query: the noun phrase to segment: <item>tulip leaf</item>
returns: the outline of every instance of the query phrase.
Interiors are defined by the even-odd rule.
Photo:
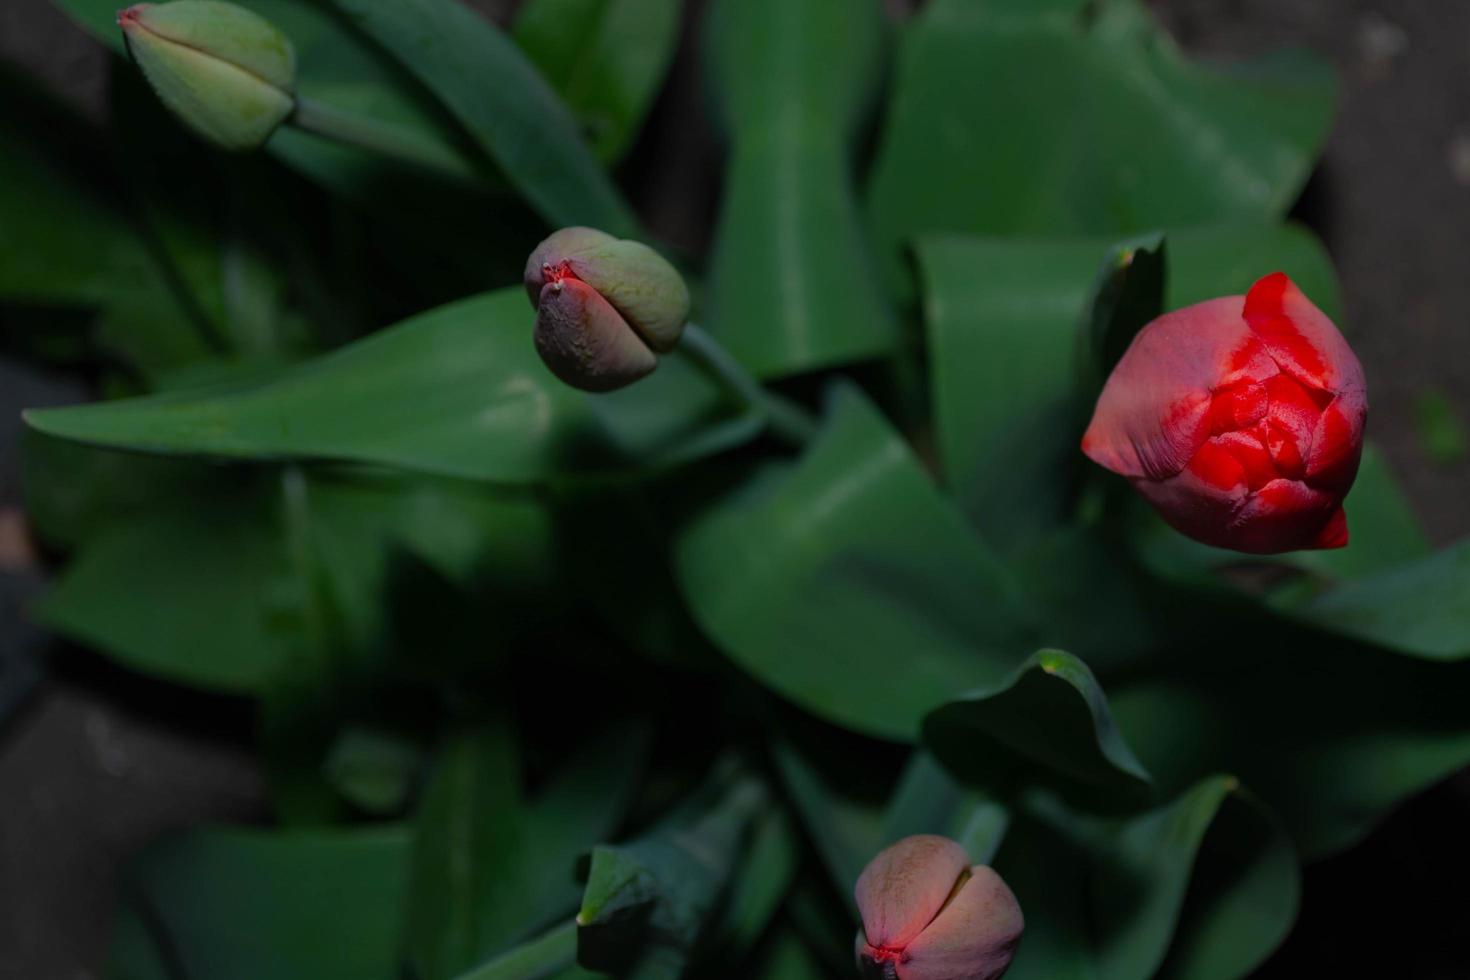
[[[119,930],[114,934],[110,976],[135,980],[183,976],[241,980],[268,977],[284,980],[389,980],[399,976],[398,921],[403,909],[410,836],[397,826],[370,829],[278,832],[240,829],[197,830],[168,839],[146,851],[130,870]]]
[[[392,732],[368,728],[352,727],[343,731],[332,744],[324,764],[326,778],[343,797],[363,811],[377,815],[392,814],[402,809],[410,794],[422,762],[421,749],[409,740]]]
[[[794,745],[778,742],[773,747],[774,760],[783,784],[839,895],[856,911],[852,890],[864,867],[885,843],[884,813],[879,803],[847,794],[836,784],[832,773],[817,765]],[[893,821],[896,828],[904,829],[917,823],[933,823],[927,814],[922,820]]]
[[[707,29],[714,80],[725,115],[731,147],[713,254],[708,300],[710,328],[742,363],[759,376],[788,375],[889,353],[899,342],[898,325],[879,284],[854,189],[853,147],[883,66],[883,16],[877,0],[722,0],[711,7]]]
[[[639,238],[638,220],[580,135],[574,117],[521,51],[490,22],[455,0],[402,0],[391,5],[365,0],[332,0],[334,7],[397,58],[409,72],[435,94],[542,217],[552,226],[589,225],[623,238]]]
[[[899,741],[915,740],[923,714],[964,690],[998,681],[1023,658],[1031,628],[1008,576],[938,492],[904,442],[856,390],[842,386],[830,397],[827,423],[795,467],[767,467],[724,502],[693,520],[676,541],[676,566],[681,588],[696,620],[717,645],[753,676],[811,713],[858,732]],[[903,651],[903,670],[893,669],[894,651]]]
[[[1087,309],[1091,315],[1086,337],[1096,386],[1100,388],[1140,330],[1163,312],[1167,274],[1164,236],[1160,233],[1152,233],[1119,243],[1111,248],[1095,283]]]
[[[1284,54],[1237,71],[1194,65],[1163,35],[1140,0],[1058,0],[1046,4],[1013,0],[935,0],[915,19],[900,50],[887,127],[870,186],[871,215],[885,260],[894,262],[902,245],[917,238],[945,231],[1005,235],[1114,235],[1281,215],[1298,195],[1328,130],[1336,96],[1333,75],[1325,64],[1303,53]]]
[[[1199,980],[1244,976],[1271,952],[1291,927],[1299,894],[1298,871],[1290,844],[1268,813],[1229,777],[1216,777],[1199,781],[1166,806],[1127,818],[1105,820],[1072,812],[1043,797],[1015,821],[995,863],[1026,912],[1028,931],[1006,976],[1023,980],[1146,980],[1155,976]]]
[[[428,980],[452,977],[505,951],[576,907],[578,892],[574,873],[576,860],[600,839],[616,830],[636,783],[646,739],[639,729],[615,731],[582,747],[578,758],[551,779],[533,799],[525,799],[513,739],[503,724],[486,724],[455,733],[443,748],[420,809],[411,882],[407,942],[418,975]]]
[[[188,685],[214,690],[242,693],[261,690],[290,657],[291,634],[282,624],[294,601],[279,586],[288,577],[286,547],[279,511],[268,489],[250,487],[241,492],[139,511],[130,520],[110,525],[80,552],[39,608],[40,617],[51,629],[99,648],[132,669]]]
[[[530,977],[561,976],[558,970],[568,967],[574,962],[576,954],[576,922],[569,921],[507,951],[491,960],[457,976],[454,980],[525,980]]]
[[[567,104],[600,159],[609,162],[620,159],[630,147],[672,61],[678,39],[682,0],[531,0],[521,7],[514,25],[514,39]]]
[[[649,832],[632,841],[618,846],[600,845],[593,850],[581,908],[577,915],[577,961],[582,967],[637,977],[678,977],[710,920],[719,913],[720,901],[745,854],[752,825],[769,806],[766,788],[752,776],[718,771],[705,788]]]
[[[972,864],[989,864],[1002,843],[1010,820],[1010,810],[1002,804],[960,783],[927,751],[917,750],[909,760],[884,811],[881,835],[883,847],[913,834],[936,834],[954,839],[964,847]]]
[[[1463,706],[1470,693],[1470,676],[1464,665],[1426,662],[1292,629],[1263,614],[1254,619],[1243,609],[1232,621],[1239,637],[1220,637],[1221,651],[1197,650],[1191,665],[1176,662],[1171,670],[1112,687],[1110,701],[1117,724],[1164,792],[1176,791],[1204,773],[1226,769],[1237,772],[1279,814],[1297,846],[1307,859],[1322,859],[1357,843],[1389,808],[1470,762],[1470,726],[1465,723]]]
[[[647,380],[612,395],[591,397],[562,386],[538,361],[528,335],[533,316],[519,288],[486,294],[433,310],[332,353],[261,380],[120,401],[26,413],[30,425],[48,434],[94,444],[149,452],[244,459],[319,458],[365,462],[503,483],[537,482],[568,473],[671,464],[733,445],[754,436],[760,423],[752,413],[731,408],[729,392],[677,350]]]
[[[1330,631],[1410,655],[1435,660],[1458,660],[1470,657],[1470,540],[1464,540],[1424,557],[1371,574],[1345,581],[1303,602],[1287,602],[1280,604],[1288,615]]]
[[[1077,446],[1091,409],[1076,398],[1077,336],[1081,327],[1109,317],[1110,300],[1097,292],[1099,266],[1109,269],[1108,253],[1117,243],[1107,238],[1061,239],[936,236],[918,243],[939,450],[946,481],[966,514],[999,547],[1010,549],[1063,522],[1071,513],[1076,477],[1085,463]],[[1173,309],[1215,296],[1243,293],[1261,274],[1286,270],[1330,314],[1340,305],[1332,268],[1316,239],[1296,228],[1269,224],[1232,224],[1169,233],[1165,308]],[[1143,279],[1155,276],[1152,260]]]
[[[1415,416],[1418,441],[1421,451],[1438,465],[1449,467],[1463,462],[1470,451],[1470,435],[1457,415],[1454,403],[1442,390],[1429,389],[1420,391],[1415,400]]]
[[[1148,799],[1152,781],[1114,725],[1103,690],[1087,666],[1073,655],[1057,650],[1039,651],[998,684],[972,692],[931,712],[924,721],[924,745],[963,782],[1003,794],[1034,784],[1047,785],[1091,799],[1140,801]]]

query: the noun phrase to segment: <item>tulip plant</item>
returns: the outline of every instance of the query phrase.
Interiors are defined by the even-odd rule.
[[[117,912],[108,976],[118,978],[888,977],[1128,980],[1241,978],[1263,963],[1293,927],[1302,865],[1351,848],[1394,805],[1470,760],[1470,544],[1432,551],[1366,429],[1368,383],[1338,324],[1371,331],[1343,310],[1330,262],[1311,231],[1284,221],[1330,128],[1335,81],[1314,57],[1282,53],[1243,70],[1193,64],[1160,32],[1141,0],[929,0],[901,22],[877,0],[525,0],[504,30],[456,0],[179,0],[115,10],[115,0],[55,0],[113,52],[108,131],[89,130],[12,78],[2,111],[0,297],[15,345],[92,381],[97,401],[27,412],[26,516],[57,573],[35,614],[56,633],[158,683],[180,705],[250,704],[272,812],[257,825],[188,828],[136,856]],[[650,220],[670,183],[674,104],[693,86],[722,139],[723,182],[709,239]],[[695,57],[668,79],[682,25]]]

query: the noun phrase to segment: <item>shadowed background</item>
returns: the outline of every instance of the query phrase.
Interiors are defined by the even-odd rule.
[[[1158,14],[1191,53],[1225,61],[1285,46],[1306,46],[1332,59],[1341,80],[1340,113],[1323,161],[1294,213],[1323,236],[1341,275],[1348,318],[1342,325],[1365,363],[1372,398],[1371,434],[1386,450],[1433,541],[1441,544],[1470,533],[1470,467],[1434,424],[1445,408],[1463,426],[1470,417],[1470,365],[1464,333],[1470,290],[1470,6],[1430,0],[1323,3],[1319,0],[1152,0]],[[26,623],[23,607],[44,585],[21,532],[16,445],[21,407],[81,400],[79,383],[0,354],[0,980],[99,976],[121,863],[160,832],[206,819],[250,819],[264,814],[264,782],[251,752],[252,716],[243,707],[135,678],[75,649],[49,659],[50,673],[18,712],[8,713],[4,691],[21,687],[38,651],[57,644]],[[1360,849],[1308,870],[1301,922],[1290,942],[1258,975],[1288,977],[1319,975],[1448,978],[1469,976],[1470,899],[1460,899],[1470,851],[1462,830],[1470,813],[1470,777],[1464,774],[1398,810]],[[697,49],[688,35],[672,75],[624,171],[638,176],[628,192],[654,232],[689,249],[701,249],[718,199],[720,155],[704,116]],[[38,78],[91,121],[101,124],[108,69],[107,54],[44,0],[6,0],[0,7],[0,62]],[[514,0],[477,0],[476,8],[503,23],[514,9]],[[686,35],[701,5],[689,3]]]

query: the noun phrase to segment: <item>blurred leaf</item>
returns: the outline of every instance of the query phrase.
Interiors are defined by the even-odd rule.
[[[831,771],[815,764],[794,746],[778,742],[773,745],[774,760],[782,781],[835,888],[855,914],[856,910],[852,889],[863,868],[884,844],[884,814],[882,808],[871,801],[852,796],[836,785]]]
[[[1343,582],[1304,602],[1278,603],[1290,616],[1336,633],[1375,644],[1400,653],[1437,660],[1459,660],[1470,656],[1470,539],[1410,562]]]
[[[719,940],[718,962],[728,963],[749,952],[764,935],[791,885],[802,856],[796,831],[783,809],[770,807],[756,818],[745,855],[734,870],[721,920],[713,929]]]
[[[280,626],[291,615],[292,597],[279,588],[287,573],[280,517],[268,490],[249,480],[241,492],[143,510],[124,522],[110,524],[71,563],[37,611],[44,622],[59,632],[100,648],[135,671],[210,690],[241,692],[257,691],[288,659],[288,635]]]
[[[827,423],[795,467],[770,466],[721,504],[708,510],[683,530],[676,544],[676,566],[682,589],[697,622],[735,662],[765,684],[812,713],[855,731],[897,741],[915,740],[922,715],[960,692],[999,680],[1023,658],[1031,630],[1007,575],[933,486],[909,450],[880,414],[854,388],[840,387],[830,397]],[[901,668],[892,658],[902,650]]]
[[[935,0],[911,23],[900,53],[887,127],[869,191],[872,216],[885,261],[894,262],[903,243],[939,231],[997,234],[1111,235],[1280,215],[1295,199],[1327,134],[1336,95],[1333,74],[1322,62],[1303,53],[1279,55],[1247,67],[1221,69],[1191,64],[1162,32],[1140,0]]]
[[[759,376],[788,375],[887,353],[899,342],[898,326],[877,279],[855,193],[852,151],[883,68],[883,15],[877,0],[722,0],[711,7],[707,28],[714,78],[730,133],[731,149],[709,283],[709,326],[736,358]]]
[[[732,411],[729,392],[678,351],[662,360],[660,370],[638,384],[612,395],[588,396],[562,385],[540,364],[528,335],[533,316],[519,287],[482,295],[434,310],[267,380],[101,404],[28,412],[28,422],[45,433],[90,443],[160,453],[267,459],[286,457],[354,460],[497,482],[534,482],[569,473],[618,467],[670,465],[742,442],[756,434],[760,421],[750,413]]]
[[[409,836],[399,827],[284,833],[249,829],[206,829],[175,836],[148,850],[131,869],[134,902],[124,909],[122,927],[115,936],[110,976],[117,980],[152,980],[156,977],[207,977],[213,980],[394,980],[398,975],[398,923],[404,899]],[[148,949],[148,934],[157,947]]]
[[[391,814],[401,810],[408,798],[422,761],[422,753],[418,746],[403,736],[385,730],[351,727],[340,733],[332,745],[325,764],[327,778],[338,793],[358,808],[375,815]]]
[[[522,814],[516,754],[507,728],[497,725],[453,734],[439,751],[436,766],[419,809],[409,896],[406,941],[415,974],[425,980],[444,980],[460,973],[517,937],[505,920],[515,915],[522,901],[514,886],[530,877],[524,844],[527,828]]]
[[[678,978],[711,917],[716,915],[737,866],[744,858],[752,827],[769,804],[765,786],[750,776],[718,772],[704,789],[651,831],[629,843],[615,846],[601,845],[593,850],[582,906],[577,915],[579,965],[638,978]]]
[[[923,239],[918,245],[939,449],[946,481],[967,515],[988,538],[1004,549],[1034,540],[1038,531],[1054,528],[1070,515],[1077,477],[1086,463],[1077,447],[1091,408],[1075,398],[1078,329],[1113,302],[1098,292],[1098,269],[1115,243],[1108,239],[1020,239],[943,236]],[[1169,234],[1166,308],[1173,309],[1211,297],[1244,292],[1256,278],[1278,268],[1286,271],[1330,313],[1338,306],[1335,276],[1318,242],[1300,229],[1266,224],[1231,224]]]
[[[639,237],[638,220],[583,140],[570,112],[519,49],[485,18],[455,0],[404,0],[390,5],[367,0],[332,0],[334,7],[397,58],[422,84],[432,91],[551,226],[591,225],[619,237]]]
[[[1104,692],[1086,665],[1074,656],[1058,650],[1039,651],[998,684],[969,693],[932,711],[924,721],[924,743],[936,758],[964,782],[1004,793],[1035,784],[1056,786],[1060,791],[1113,802],[1148,800],[1152,781],[1114,725]]]
[[[881,839],[883,847],[913,834],[938,834],[955,840],[965,848],[972,863],[988,864],[1003,842],[1011,815],[1005,806],[961,784],[928,752],[916,749],[884,811]]]
[[[522,797],[519,768],[508,728],[490,724],[453,735],[443,749],[420,809],[407,940],[419,975],[425,978],[451,977],[493,957],[575,908],[579,891],[573,873],[576,859],[617,828],[636,784],[647,739],[642,729],[622,729],[591,739],[581,747],[576,758],[529,801]]]
[[[1243,611],[1236,618],[1233,635],[1200,639],[1200,647],[1152,676],[1114,685],[1109,697],[1117,724],[1164,792],[1177,791],[1207,772],[1236,771],[1281,817],[1306,859],[1321,859],[1357,843],[1389,808],[1470,762],[1470,729],[1463,710],[1470,688],[1466,664],[1439,664],[1403,657],[1312,634],[1265,617],[1252,618]]]
[[[1025,909],[1028,931],[1007,976],[1021,980],[1147,980],[1153,976],[1212,980],[1244,976],[1269,954],[1286,934],[1295,916],[1299,887],[1297,866],[1289,843],[1266,811],[1238,789],[1231,777],[1215,777],[1199,782],[1165,807],[1122,820],[1101,820],[1076,814],[1041,798],[1028,815],[1014,824],[995,863]]]
[[[575,921],[569,921],[525,942],[485,963],[459,975],[455,980],[532,980],[553,975],[562,976],[559,972],[573,963],[576,955],[577,928]]]
[[[1456,414],[1453,404],[1443,391],[1437,390],[1420,391],[1415,402],[1415,411],[1420,445],[1425,454],[1436,463],[1442,466],[1452,466],[1464,460],[1470,447],[1470,436]]]
[[[677,46],[682,0],[531,0],[521,6],[514,27],[514,39],[572,111],[599,158],[608,163],[620,159],[630,147],[662,83]]]

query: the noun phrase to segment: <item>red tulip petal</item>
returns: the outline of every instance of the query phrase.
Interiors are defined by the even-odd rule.
[[[1313,547],[1322,530],[1340,507],[1334,495],[1316,490],[1297,480],[1277,479],[1252,495],[1225,531],[1225,546],[1239,551],[1257,554],[1268,554]]]
[[[1014,895],[998,874],[988,867],[974,866],[970,877],[940,914],[908,947],[897,967],[898,980],[992,980],[1002,975],[1009,965],[1024,928],[1023,915]]]
[[[1223,537],[1226,528],[1249,497],[1245,468],[1228,450],[1211,441],[1202,446],[1185,470],[1173,477],[1159,481],[1141,479],[1133,481],[1135,487],[1174,529],[1205,543],[1229,547]]]
[[[856,883],[855,896],[861,915],[867,943],[882,956],[901,951],[932,922],[952,892],[957,881],[969,865],[968,855],[959,844],[946,838],[933,835],[915,835],[901,840],[882,851],[867,865]]]
[[[1319,418],[1313,437],[1306,467],[1306,478],[1313,486],[1345,493],[1355,478],[1362,451],[1363,433],[1366,420],[1366,404],[1361,392],[1345,391],[1328,405]]]
[[[1279,371],[1242,319],[1243,297],[1224,297],[1160,316],[1138,334],[1106,382],[1081,447],[1092,460],[1119,474],[1135,478],[1166,479],[1181,472],[1210,434],[1211,396],[1216,390],[1243,382],[1261,382]]]
[[[1244,316],[1252,332],[1262,341],[1281,370],[1301,382],[1334,394],[1346,391],[1363,392],[1365,384],[1360,364],[1350,347],[1334,325],[1296,286],[1284,273],[1278,272],[1263,278],[1253,285],[1245,299]]]
[[[1334,512],[1311,545],[1314,549],[1332,549],[1344,547],[1349,543],[1349,534],[1346,516],[1343,509],[1340,505]]]

